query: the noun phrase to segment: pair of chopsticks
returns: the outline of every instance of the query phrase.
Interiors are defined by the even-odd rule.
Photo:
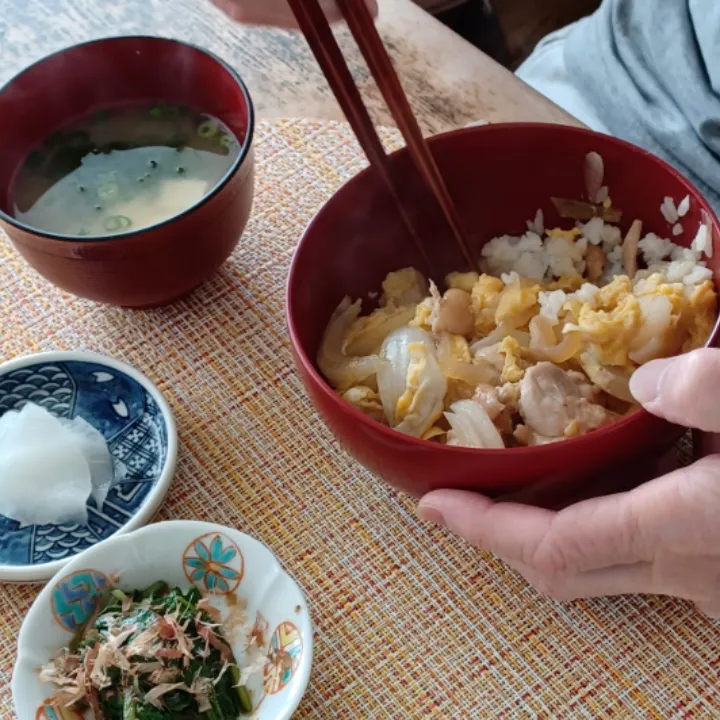
[[[376,28],[374,20],[364,0],[335,0],[404,138],[412,158],[429,188],[436,199],[455,240],[470,268],[477,271],[477,264],[468,247],[455,207],[405,94],[391,60]],[[432,267],[420,234],[415,229],[393,178],[389,161],[371,118],[318,0],[288,0],[297,21],[372,167],[377,171],[397,205],[400,215],[414,241],[417,250],[431,275]]]

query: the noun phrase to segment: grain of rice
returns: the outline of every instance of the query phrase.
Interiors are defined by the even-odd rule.
[[[701,224],[698,229],[697,233],[691,245],[692,250],[699,254],[704,253],[709,257],[711,256],[712,252],[707,226],[705,224]]]
[[[705,267],[696,266],[694,269],[683,278],[683,283],[687,285],[693,285],[700,284],[712,278],[713,274],[711,270]]]
[[[603,233],[605,226],[605,224],[602,218],[593,218],[582,226],[583,235],[587,238],[588,242],[593,245],[598,245],[603,242]]]
[[[618,227],[606,223],[600,218],[595,218],[585,223],[577,223],[582,235],[574,240],[565,235],[546,236],[544,241],[537,232],[529,231],[521,236],[506,235],[494,238],[483,248],[481,264],[483,271],[501,278],[507,286],[522,277],[542,282],[551,282],[563,277],[585,274],[587,247],[601,247],[606,255],[606,264],[602,275],[596,283],[601,286],[611,281],[615,276],[627,274],[623,254],[622,233]],[[710,249],[710,225],[703,223],[691,248],[683,247],[653,233],[648,233],[638,241],[638,255],[646,267],[638,269],[633,279],[636,284],[655,274],[660,274],[670,282],[681,282],[690,286],[695,285],[712,275],[699,258]],[[594,304],[598,287],[586,282],[580,289],[566,297]],[[543,297],[542,306],[548,308],[545,313],[549,318],[554,319],[555,299],[562,296],[549,294]]]
[[[677,207],[677,213],[680,218],[684,217],[688,212],[690,208],[690,199],[689,195],[686,195]]]
[[[599,290],[597,286],[590,283],[583,283],[580,289],[571,295],[569,299],[574,299],[583,303],[587,303],[593,307],[596,305],[597,297]]]
[[[568,298],[567,294],[562,289],[550,292],[539,292],[538,300],[541,310],[539,311],[556,325],[559,321],[559,313],[562,309],[563,305],[567,302]]]
[[[668,223],[672,225],[676,223],[679,220],[678,211],[672,198],[668,196],[666,196],[661,204],[660,209],[663,216]]]
[[[712,257],[714,247],[713,243],[714,241],[713,228],[710,216],[705,210],[701,210],[701,215],[702,221],[706,228],[707,237],[705,253],[708,258]]]
[[[676,246],[670,240],[662,238],[653,233],[649,233],[639,241],[639,249],[642,253],[643,259],[647,265],[653,265],[669,257]]]

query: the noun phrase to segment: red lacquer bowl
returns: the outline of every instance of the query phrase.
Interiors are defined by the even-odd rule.
[[[95,41],[69,48],[38,62],[9,82],[0,92],[0,222],[19,251],[36,270],[59,287],[81,297],[122,306],[145,307],[158,305],[182,297],[209,278],[225,261],[239,241],[251,211],[254,182],[253,134],[254,114],[249,92],[235,70],[207,51],[173,40],[148,37],[122,37]],[[240,156],[214,190],[196,205],[158,225],[97,240],[85,240],[36,230],[12,218],[10,191],[13,178],[26,156],[50,134],[87,113],[104,108],[131,103],[160,101],[183,104],[220,118],[241,142]]]
[[[396,488],[418,496],[437,487],[473,489],[496,496],[532,487],[546,488],[550,499],[553,489],[576,490],[642,460],[657,457],[678,440],[683,430],[640,411],[609,427],[581,437],[546,446],[497,450],[478,450],[449,447],[410,438],[378,424],[340,399],[320,375],[315,362],[319,344],[329,317],[344,295],[367,298],[369,291],[377,291],[387,272],[409,265],[421,266],[395,210],[372,170],[364,170],[339,190],[323,207],[307,229],[295,253],[287,288],[287,318],[294,354],[305,387],[330,429],[347,451],[365,467]],[[585,130],[542,124],[512,124],[486,126],[451,132],[429,140],[477,256],[482,245],[495,236],[510,233],[521,234],[539,206],[544,209],[547,228],[561,223],[549,200],[551,196],[581,199],[584,195],[584,157],[592,150],[602,154],[613,204],[624,211],[623,224],[625,231],[634,218],[642,218],[645,230],[669,237],[671,229],[660,213],[660,205],[667,194],[679,202],[687,193],[692,197],[691,212],[682,220],[686,232],[675,241],[689,245],[695,235],[703,208],[712,217],[715,253],[710,264],[718,281],[719,226],[709,206],[693,186],[663,161],[625,142]],[[403,150],[391,155],[392,167],[407,191],[419,199],[412,206],[431,243],[432,260],[440,279],[449,271],[467,269],[427,198],[407,153]],[[708,345],[718,344],[717,325]]]

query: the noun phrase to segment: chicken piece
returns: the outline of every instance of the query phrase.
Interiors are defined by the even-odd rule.
[[[489,385],[479,385],[476,389],[472,399],[483,407],[488,415],[494,423],[499,432],[508,435],[513,434],[513,414],[517,412],[517,408],[512,406],[506,406],[500,398],[501,388]],[[513,400],[511,392],[508,399]]]
[[[472,302],[470,294],[460,289],[452,288],[446,291],[442,298],[434,294],[438,291],[431,286],[436,302],[431,320],[432,320],[432,332],[446,332],[456,335],[464,336],[473,334],[475,326],[475,321],[472,309]]]
[[[515,438],[521,445],[530,446],[535,446],[548,444],[560,441],[565,438],[561,437],[546,437],[534,432],[524,425],[518,425],[513,434]]]
[[[499,342],[494,345],[477,350],[474,355],[474,362],[485,363],[490,365],[500,373],[503,371],[505,364],[505,359],[504,355],[500,353],[500,349],[501,343]]]
[[[582,397],[590,402],[596,403],[600,396],[602,390],[591,383],[584,373],[574,370],[568,370],[567,374],[573,381],[576,385]]]
[[[602,277],[607,259],[605,253],[601,247],[596,245],[588,245],[586,253],[587,277],[591,283],[595,283]]]
[[[499,388],[498,389],[498,400],[512,413],[516,413],[519,411],[520,389],[520,383],[506,383]]]
[[[520,383],[519,411],[530,431],[549,438],[564,438],[567,432],[571,434],[582,434],[612,422],[616,416],[604,408],[587,400],[578,385],[568,373],[551,363],[544,362],[527,369]]]
[[[498,399],[499,389],[490,385],[481,384],[477,386],[472,399],[481,405],[493,422],[505,409],[505,405]]]

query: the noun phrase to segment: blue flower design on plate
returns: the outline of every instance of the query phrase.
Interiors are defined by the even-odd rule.
[[[111,489],[101,510],[91,498],[88,502],[88,526],[72,524],[20,527],[20,523],[0,515],[0,566],[34,566],[68,559],[116,533],[137,513],[160,478],[168,456],[168,427],[161,411],[154,399],[139,381],[114,367],[90,361],[39,361],[0,375],[0,416],[11,410],[20,410],[27,402],[33,402],[59,417],[71,418],[81,416],[103,434],[117,467],[123,469],[123,479]]]
[[[69,632],[73,633],[87,622],[96,610],[98,602],[104,590],[110,586],[110,581],[104,574],[94,570],[82,570],[60,580],[53,589],[51,603],[53,614],[57,622]]]
[[[186,549],[183,555],[183,569],[188,580],[203,592],[218,594],[227,594],[233,592],[241,582],[244,572],[244,559],[238,546],[231,540],[222,534],[212,533],[195,539]]]

